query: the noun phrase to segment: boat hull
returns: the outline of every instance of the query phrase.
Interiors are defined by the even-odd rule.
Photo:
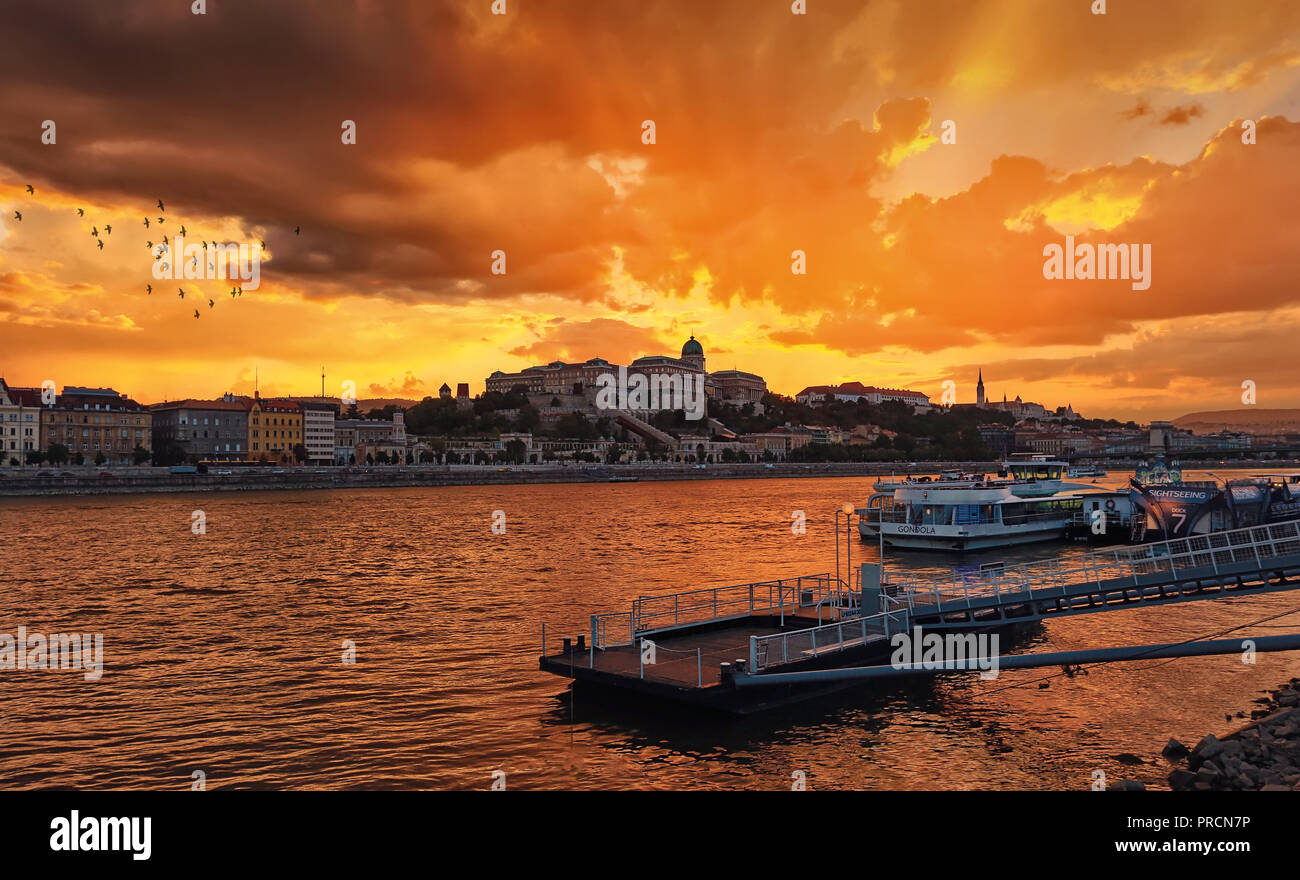
[[[980,531],[955,527],[928,527],[898,526],[887,528],[884,534],[884,541],[887,546],[904,549],[962,552],[992,549],[1060,539],[1064,536],[1067,524],[1064,519],[1011,530],[994,530]],[[879,534],[873,533],[870,537],[879,538]]]

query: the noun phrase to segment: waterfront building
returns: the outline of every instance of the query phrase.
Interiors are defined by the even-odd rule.
[[[147,408],[113,389],[65,386],[62,394],[57,396],[53,405],[41,408],[40,440],[46,452],[53,443],[65,446],[70,457],[81,454],[86,462],[93,462],[102,455],[106,465],[133,465],[136,447],[152,452],[152,414]]]
[[[9,386],[0,377],[0,467],[26,465],[28,454],[44,449],[41,436],[40,391],[34,388],[18,388]]]
[[[162,453],[176,443],[183,449],[186,460],[193,462],[204,461],[241,461],[247,458],[249,450],[248,406],[244,397],[228,394],[217,400],[188,399],[154,404],[147,408],[151,416],[153,447]]]
[[[336,419],[333,425],[334,463],[342,465],[362,463],[366,454],[372,454],[381,449],[388,451],[395,446],[405,449],[408,444],[403,410],[396,409],[391,421],[358,418]]]
[[[299,403],[288,399],[272,398],[263,399],[256,390],[253,398],[245,398],[248,409],[248,440],[249,460],[290,462],[295,460],[294,447],[303,443],[303,411]]]
[[[802,447],[812,441],[812,435],[808,432],[787,427],[778,427],[765,432],[740,435],[740,441],[747,446],[752,446],[760,458],[780,461],[784,461],[792,450]]]
[[[335,423],[339,410],[329,404],[311,401],[297,401],[302,410],[302,425],[303,443],[307,451],[307,462],[316,465],[328,465],[333,463],[335,455]]]

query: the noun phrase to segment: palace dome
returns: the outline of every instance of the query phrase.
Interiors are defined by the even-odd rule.
[[[702,346],[692,335],[682,348],[682,357],[697,356],[702,357],[704,353]]]

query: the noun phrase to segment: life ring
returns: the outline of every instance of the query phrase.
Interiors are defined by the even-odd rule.
[[[1106,510],[1113,512],[1116,508],[1116,504],[1114,499],[1107,499],[1105,506]]]

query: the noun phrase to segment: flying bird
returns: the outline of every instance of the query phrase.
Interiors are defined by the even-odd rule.
[[[182,288],[178,288],[180,298],[182,298],[183,299],[185,295],[183,290]]]
[[[264,240],[260,241],[261,247],[262,250],[266,250],[267,248],[266,244]]]
[[[209,302],[209,304],[210,308],[214,307],[215,303],[210,297]]]
[[[22,215],[19,211],[15,211],[15,216],[18,221],[22,221]]]
[[[106,224],[106,233],[111,235],[111,231],[112,229],[111,225]]]
[[[26,188],[28,193],[30,194],[34,194],[34,190],[33,186],[29,184]]]
[[[196,256],[192,256],[191,261],[191,265],[196,268],[197,268],[197,258]]]
[[[230,294],[231,298],[235,298],[236,294],[236,292],[234,288],[231,289]]]
[[[196,319],[200,317],[200,312],[196,309],[194,313],[194,316]]]
[[[152,287],[150,283],[146,285],[147,289],[147,294],[151,295],[152,291]]]
[[[165,222],[165,218],[161,217],[160,217],[158,218],[157,219],[157,223],[161,224]]]
[[[98,239],[99,234],[97,228],[97,227],[92,226],[92,230],[91,233],[93,237],[97,237]]]
[[[295,229],[295,235],[299,235],[300,233],[300,226],[296,226]]]
[[[148,249],[153,250],[154,246],[152,240],[148,240],[147,243]]]
[[[165,235],[164,234],[163,239],[164,244],[169,244],[169,240],[167,236]]]
[[[183,224],[180,229],[180,233],[179,234],[183,236],[186,234],[186,228]]]
[[[79,216],[84,217],[84,210],[78,207],[77,212]]]
[[[103,241],[101,240],[97,240],[98,249],[102,250],[104,246]]]
[[[160,198],[157,202],[158,207],[160,211],[164,211],[165,213],[165,209],[163,201]]]
[[[150,225],[150,221],[149,218],[145,217],[144,220],[144,225],[147,229]]]

